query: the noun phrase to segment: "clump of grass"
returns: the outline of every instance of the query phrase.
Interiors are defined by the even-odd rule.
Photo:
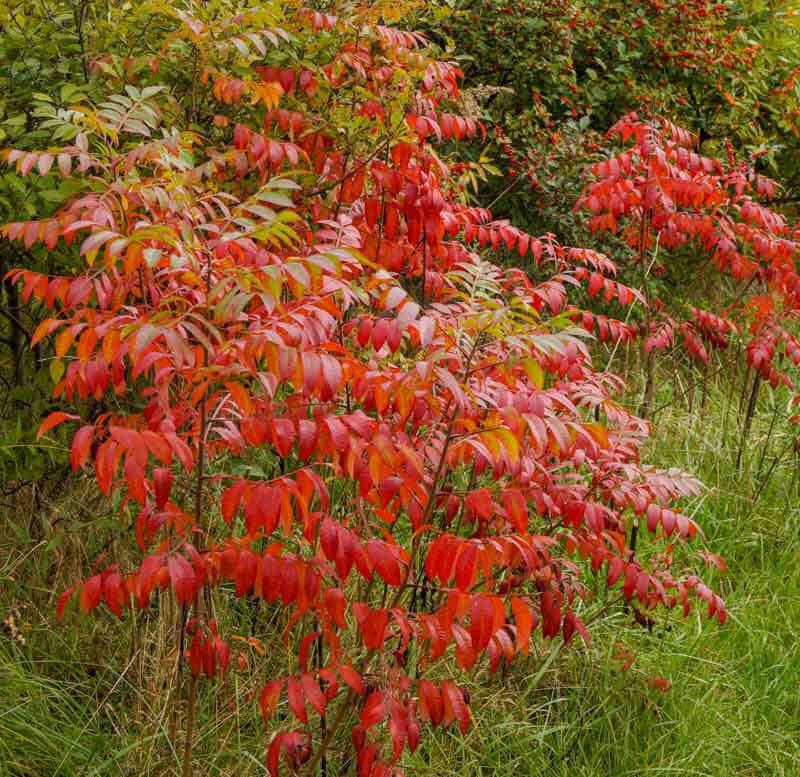
[[[63,776],[120,774],[118,756],[122,756],[124,747],[117,731],[104,727],[105,715],[98,715],[92,681],[78,682],[58,678],[58,661],[52,661],[48,667],[32,665],[5,647],[0,645],[0,776]]]

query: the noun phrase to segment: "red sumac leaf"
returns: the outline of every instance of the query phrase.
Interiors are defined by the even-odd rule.
[[[258,560],[254,553],[248,550],[243,550],[239,555],[236,563],[235,586],[236,596],[241,597],[246,595],[252,590],[255,580],[257,572]]]
[[[466,732],[469,726],[469,712],[465,702],[463,693],[460,688],[450,681],[444,681],[441,685],[441,690],[444,707],[444,722],[445,726],[449,726],[453,721],[458,721],[462,732]]]
[[[467,543],[462,548],[455,565],[455,579],[457,587],[462,591],[467,591],[472,586],[475,579],[477,556],[477,549],[473,543]]]
[[[557,598],[552,590],[546,589],[543,593],[541,599],[542,623],[542,632],[545,637],[553,637],[558,634],[561,624],[561,612],[559,603]]]
[[[470,608],[470,633],[474,647],[477,651],[481,651],[487,646],[492,635],[493,630],[492,626],[493,616],[492,606],[488,598],[483,595],[479,594],[472,597]]]
[[[59,411],[57,411],[50,414],[41,424],[37,432],[36,439],[40,439],[45,434],[56,426],[68,420],[79,420],[81,416]]]
[[[387,713],[387,707],[384,700],[384,691],[375,691],[368,696],[360,713],[360,721],[364,729],[368,729],[383,721]]]
[[[373,567],[380,577],[389,585],[397,586],[402,584],[403,580],[400,564],[395,554],[387,543],[376,540],[372,540],[367,543],[366,548],[367,555]]]
[[[84,613],[89,613],[99,605],[101,599],[102,587],[102,579],[101,575],[94,575],[85,581],[81,589],[80,598],[80,610]]]
[[[321,716],[325,715],[326,703],[325,698],[316,680],[310,673],[306,672],[301,676],[300,680],[304,694],[308,702],[315,711]]]
[[[173,480],[173,475],[170,469],[163,468],[156,468],[153,472],[153,479],[157,509],[163,509],[168,501],[172,486]]]
[[[280,418],[273,421],[273,440],[275,447],[279,454],[283,457],[287,456],[294,444],[296,434],[293,422],[290,419]]]
[[[80,428],[73,439],[71,447],[71,452],[70,456],[72,469],[76,471],[82,467],[88,460],[91,450],[91,445],[94,438],[95,428],[93,425],[87,425]]]
[[[67,604],[78,586],[74,585],[64,591],[59,597],[57,601],[56,614],[56,620],[60,622]]]
[[[624,568],[623,560],[617,556],[612,556],[608,559],[607,582],[608,587],[613,586],[621,576]]]
[[[289,706],[294,716],[303,723],[307,723],[308,719],[303,690],[301,684],[294,677],[289,677],[287,683],[287,695]]]
[[[383,644],[388,623],[388,610],[371,610],[361,624],[361,627],[365,645],[368,649],[377,650],[381,648]]]
[[[347,625],[345,618],[345,601],[344,592],[339,588],[330,588],[325,591],[324,597],[325,605],[327,611],[337,628],[345,629]]]
[[[246,487],[246,482],[241,480],[228,487],[223,493],[221,503],[221,509],[223,520],[229,524],[232,522],[240,503]]]
[[[440,690],[434,683],[425,679],[421,679],[418,684],[418,701],[422,718],[429,720],[435,726],[441,724],[444,718],[444,704]]]
[[[515,620],[516,630],[516,650],[527,656],[529,652],[531,632],[534,626],[532,612],[530,606],[524,601],[517,597],[511,597],[511,609]]]
[[[355,692],[361,696],[365,691],[365,686],[361,676],[352,666],[345,664],[338,664],[337,669],[344,682]]]
[[[196,576],[193,566],[182,556],[179,555],[169,556],[167,563],[169,574],[178,603],[183,605],[191,602],[194,597],[196,586]]]

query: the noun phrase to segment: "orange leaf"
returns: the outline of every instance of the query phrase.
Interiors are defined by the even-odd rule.
[[[40,439],[46,433],[58,425],[68,420],[79,420],[80,416],[59,411],[57,411],[52,413],[43,421],[38,430],[36,440]]]

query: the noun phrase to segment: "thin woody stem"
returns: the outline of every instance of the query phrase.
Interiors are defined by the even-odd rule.
[[[196,474],[194,500],[194,523],[196,527],[202,527],[203,521],[203,502],[205,475],[206,453],[206,438],[208,423],[207,393],[204,393],[200,403],[200,421],[198,437],[198,458]],[[196,716],[197,684],[196,676],[192,674],[189,687],[188,696],[187,722],[183,755],[182,772],[182,777],[191,777],[192,767],[193,730]],[[201,614],[206,589],[204,584],[195,594],[194,603],[195,616]],[[206,300],[210,294],[212,279],[212,273],[211,254],[207,258],[206,277]],[[205,545],[203,536],[201,531],[198,550],[202,552]]]

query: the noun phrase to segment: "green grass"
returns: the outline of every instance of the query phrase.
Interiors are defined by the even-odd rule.
[[[626,775],[787,777],[800,774],[800,650],[796,633],[800,618],[800,510],[798,506],[797,456],[787,454],[764,481],[777,453],[787,448],[790,430],[779,422],[761,461],[773,408],[766,396],[751,432],[740,472],[735,467],[739,433],[731,413],[727,423],[720,408],[726,397],[711,395],[704,417],[670,406],[657,415],[650,460],[698,473],[709,488],[690,508],[705,532],[707,548],[727,558],[728,573],[708,572],[728,603],[729,618],[725,627],[709,621],[697,610],[685,621],[679,614],[660,613],[651,630],[636,625],[630,615],[618,611],[595,624],[591,646],[576,642],[547,663],[551,644],[504,676],[480,675],[470,682],[475,726],[465,735],[447,731],[424,737],[420,750],[405,761],[409,775],[622,777]],[[67,558],[90,558],[93,548],[19,549],[19,536],[5,535],[5,585],[0,580],[2,616],[16,607],[19,625],[27,624],[25,646],[5,632],[0,635],[0,776],[177,775],[179,758],[169,745],[167,707],[163,693],[139,686],[139,676],[148,676],[148,667],[129,666],[129,634],[110,618],[81,620],[82,635],[73,628],[51,628],[53,592],[71,572],[53,573],[54,559],[42,560],[46,552],[56,553],[62,566]],[[197,775],[263,775],[264,733],[253,704],[238,706],[236,688],[212,689],[201,698],[196,749]],[[618,642],[635,656],[627,672],[615,657]],[[156,644],[155,617],[140,624],[143,637]],[[673,684],[666,694],[651,687],[648,679],[662,675]]]
[[[91,683],[58,680],[58,666],[34,666],[3,650],[0,654],[0,690],[0,775],[111,775],[120,773],[120,760],[125,757],[124,744],[114,731],[107,728],[98,708]],[[74,665],[68,668],[74,672]]]

